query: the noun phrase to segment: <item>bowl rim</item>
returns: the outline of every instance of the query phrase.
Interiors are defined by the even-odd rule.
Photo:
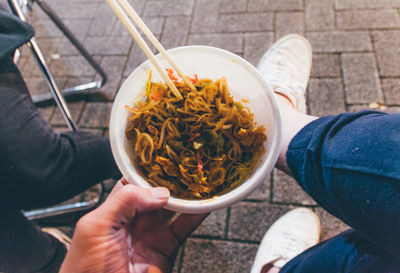
[[[181,213],[204,213],[213,211],[228,207],[242,200],[257,188],[271,172],[278,158],[279,154],[281,139],[281,117],[277,102],[273,92],[271,88],[264,78],[256,68],[246,60],[239,56],[226,50],[215,47],[190,45],[191,46],[182,46],[167,50],[167,52],[172,53],[184,50],[203,50],[212,51],[216,54],[225,57],[233,58],[238,65],[242,65],[254,77],[259,81],[266,93],[267,97],[271,104],[272,112],[275,114],[272,134],[268,134],[268,138],[272,140],[269,150],[264,161],[247,181],[251,180],[251,183],[243,183],[234,189],[222,195],[208,199],[196,200],[189,200],[176,198],[171,196],[164,208]],[[146,60],[133,70],[120,87],[114,101],[111,111],[109,127],[110,142],[113,155],[117,165],[124,177],[131,183],[148,188],[153,188],[145,179],[139,175],[134,175],[133,182],[129,179],[132,175],[125,167],[125,163],[119,154],[118,146],[114,121],[118,111],[115,106],[119,100],[120,91],[124,89],[125,85],[136,71],[149,64],[149,60]]]

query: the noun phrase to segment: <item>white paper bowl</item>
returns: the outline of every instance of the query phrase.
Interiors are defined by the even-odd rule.
[[[281,122],[279,110],[272,90],[255,67],[240,57],[227,51],[213,47],[201,46],[187,46],[172,49],[168,51],[170,55],[187,75],[191,77],[196,73],[199,79],[204,78],[210,78],[216,80],[224,76],[227,80],[228,89],[233,96],[235,101],[239,101],[243,98],[249,100],[246,104],[254,114],[255,121],[260,125],[265,125],[268,139],[265,144],[266,152],[260,159],[251,176],[239,186],[229,192],[213,198],[204,200],[187,200],[171,197],[165,208],[178,212],[189,213],[200,213],[209,212],[227,207],[243,199],[263,183],[271,172],[276,162],[278,156],[281,136]],[[152,187],[137,171],[132,163],[130,155],[132,151],[126,144],[125,130],[127,122],[128,112],[124,105],[132,105],[133,101],[144,88],[147,78],[146,70],[150,67],[153,71],[152,81],[161,81],[161,78],[148,60],[133,71],[121,87],[113,103],[110,120],[110,138],[112,151],[117,164],[124,177],[131,183],[148,188]],[[161,55],[157,55],[157,59],[165,68],[170,67]]]

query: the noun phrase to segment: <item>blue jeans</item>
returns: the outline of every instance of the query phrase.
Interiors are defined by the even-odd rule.
[[[290,144],[287,154],[288,165],[299,184],[323,208],[353,228],[315,246],[299,255],[282,268],[281,272],[304,272],[309,273],[336,272],[400,272],[400,184],[400,114],[389,114],[373,111],[365,111],[355,114],[348,113],[320,118],[304,127],[294,138]]]

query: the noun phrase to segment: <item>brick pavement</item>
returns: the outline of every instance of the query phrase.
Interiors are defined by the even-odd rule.
[[[310,40],[314,50],[312,74],[308,89],[308,112],[317,115],[337,114],[344,111],[356,111],[373,107],[392,112],[400,112],[400,0],[175,0],[130,0],[138,12],[156,35],[167,48],[183,45],[200,44],[216,46],[232,51],[255,64],[267,48],[278,38],[288,33],[301,33]],[[326,239],[345,229],[345,225],[317,206],[314,201],[298,187],[293,179],[279,171],[275,170],[263,186],[246,200],[226,209],[212,213],[204,223],[191,237],[179,253],[174,272],[246,272],[251,265],[264,231],[281,215],[292,208],[302,206],[314,208],[321,217],[323,230],[322,239]],[[122,83],[135,67],[146,59],[104,1],[98,0],[48,0],[61,17],[108,73],[109,81],[102,89],[104,96],[100,98],[88,98],[70,103],[72,112],[82,129],[104,134],[108,133],[108,119],[113,99]],[[45,51],[47,60],[60,86],[64,87],[93,79],[96,75],[52,23],[35,7],[31,17],[39,44]],[[32,93],[37,94],[46,91],[46,86],[27,50],[24,50],[20,66],[22,72]],[[58,111],[53,105],[39,109],[45,119],[49,121],[56,130],[61,131],[66,128]]]

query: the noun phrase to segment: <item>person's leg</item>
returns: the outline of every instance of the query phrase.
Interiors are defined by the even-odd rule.
[[[34,224],[26,219],[20,211],[8,208],[0,208],[0,272],[15,273],[29,273],[33,272],[50,273],[54,273],[58,272],[60,266],[66,254],[66,247],[53,237],[43,232]]]
[[[395,235],[400,227],[400,148],[400,136],[400,114],[388,114],[370,111],[354,114],[348,113],[332,117],[325,117],[318,119],[304,127],[291,141],[287,153],[287,163],[293,175],[304,190],[308,193],[326,210],[346,223],[379,248],[396,258],[400,259],[400,238]]]
[[[0,211],[0,272],[56,272],[65,255],[65,247],[53,237],[43,232],[31,222],[25,219],[19,210],[50,205],[65,200],[99,182],[104,179],[119,176],[119,172],[114,162],[108,140],[104,136],[83,132],[71,132],[57,135],[43,119],[31,101],[28,91],[18,70],[9,56],[5,61],[4,57],[0,63],[0,180],[1,184],[0,199],[0,206],[4,211]]]
[[[280,109],[282,114],[282,136],[280,153],[278,159],[276,167],[288,174],[292,174],[287,163],[286,153],[287,153],[289,145],[294,136],[304,127],[311,122],[317,119],[317,117],[311,116],[300,112],[293,108],[293,105],[289,102],[287,98],[283,96],[278,94],[276,97]]]
[[[358,250],[358,243],[360,243],[360,249],[365,252],[367,248],[372,255],[361,255],[359,266],[368,264],[374,253],[384,253],[387,260],[400,259],[400,238],[395,235],[400,226],[400,161],[400,136],[400,115],[390,115],[373,111],[320,118],[308,116],[297,110],[305,107],[299,107],[304,99],[305,88],[307,81],[307,60],[311,59],[306,49],[308,43],[302,38],[293,37],[285,40],[287,48],[274,48],[258,67],[275,92],[279,93],[277,96],[282,115],[283,141],[277,167],[293,175],[302,187],[324,208],[357,230],[368,244],[360,240],[353,244],[345,241],[353,252]],[[328,255],[332,263],[340,265],[344,258],[330,255],[326,250],[323,255]],[[296,73],[300,76],[300,82],[296,82]],[[299,55],[298,48],[305,49]],[[336,272],[330,270],[326,268],[326,272]],[[295,40],[290,46],[290,40]],[[329,249],[329,243],[325,249]]]
[[[395,273],[400,272],[400,266],[395,260],[391,258],[384,252],[380,250],[374,245],[359,234],[359,233],[352,229],[340,234],[313,247],[307,250],[291,260],[278,272],[283,273],[309,273],[332,272],[336,273],[340,272],[359,273]]]
[[[120,174],[118,170],[112,155],[108,139],[100,135],[86,132],[70,132],[62,134],[55,133],[42,117],[33,104],[31,100],[24,82],[21,76],[9,57],[6,61],[2,60],[0,71],[0,165],[1,182],[0,203],[22,209],[49,205],[65,200],[99,182],[103,180]]]

